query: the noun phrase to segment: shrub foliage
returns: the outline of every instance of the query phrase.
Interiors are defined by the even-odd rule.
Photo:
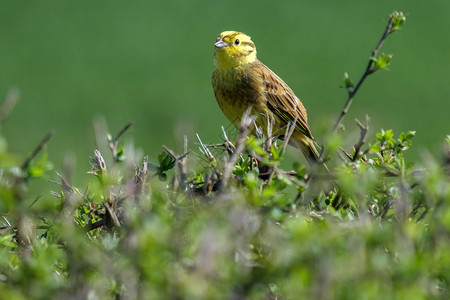
[[[178,154],[166,147],[156,159],[143,158],[131,145],[123,145],[120,141],[129,124],[114,138],[107,134],[105,151],[94,150],[86,186],[78,187],[71,182],[71,167],[57,173],[57,180],[49,180],[54,186],[40,195],[34,195],[29,188],[31,182],[45,184],[52,173],[45,149],[51,134],[47,135],[23,163],[7,149],[5,138],[0,139],[0,210],[3,224],[0,230],[0,289],[2,298],[15,299],[83,298],[98,299],[118,298],[133,299],[380,299],[448,299],[450,278],[450,137],[447,137],[443,159],[436,159],[426,155],[417,163],[408,162],[403,155],[411,146],[415,131],[396,134],[391,130],[380,130],[372,141],[366,142],[370,119],[363,124],[357,120],[360,137],[351,147],[342,143],[344,130],[331,131],[325,140],[320,163],[307,168],[298,163],[288,168],[283,162],[291,128],[287,128],[284,140],[277,140],[267,128],[254,128],[250,111],[243,118],[236,138],[232,143],[224,129],[224,139],[213,146],[198,142],[191,151],[186,139],[184,153]],[[390,17],[386,31],[358,85],[354,86],[346,74],[345,83],[349,98],[335,128],[342,129],[340,122],[360,85],[367,76],[388,66],[391,56],[377,53],[384,39],[404,24],[404,14],[394,13]],[[0,122],[10,109],[13,96],[9,95],[1,108]]]

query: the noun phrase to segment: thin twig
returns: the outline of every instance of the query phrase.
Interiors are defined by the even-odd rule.
[[[227,188],[228,182],[231,177],[233,169],[240,155],[245,147],[245,141],[247,137],[253,128],[256,116],[250,116],[251,106],[244,114],[241,121],[239,128],[239,134],[236,140],[236,148],[233,154],[225,164],[223,169],[221,185],[220,189],[223,191]]]
[[[30,209],[41,197],[42,199],[42,195],[38,195],[29,206]]]
[[[349,158],[347,159],[352,160],[353,158],[351,154],[347,152],[344,148],[340,147],[338,148],[342,151],[343,155],[341,158],[344,162],[346,162],[348,161],[344,158]],[[342,153],[337,153],[340,154]]]
[[[198,140],[199,140],[201,146],[199,150],[203,154],[211,161],[216,161],[215,157],[212,154],[208,148],[202,141],[198,133],[196,135]]]
[[[224,141],[223,145],[225,148],[228,154],[230,155],[234,152],[235,148],[235,147],[229,139],[226,132],[224,127],[222,125],[222,130],[224,137],[225,141]]]
[[[187,153],[187,136],[184,136],[184,148],[186,152],[182,155],[180,156],[176,154],[171,150],[165,146],[164,145],[162,146],[169,155],[174,159],[175,159],[175,163],[178,167],[180,174],[179,173],[180,179],[181,184],[182,182],[183,188],[186,186],[187,180],[187,174],[186,159],[185,159],[189,153],[188,151]],[[176,190],[178,187],[179,182],[175,181],[177,182],[174,182],[174,189]],[[176,175],[173,180],[177,180]]]
[[[93,223],[88,224],[82,228],[84,229],[84,230],[88,232],[92,230],[96,229],[103,226],[104,224],[105,226],[105,221],[106,220],[102,219],[98,221]]]
[[[121,136],[131,127],[133,123],[131,122],[130,122],[121,129],[114,139],[109,141],[108,144],[108,145],[112,152],[114,161],[117,161],[118,156],[118,152],[117,148],[118,146],[118,142]]]
[[[368,63],[364,73],[357,84],[353,89],[348,89],[348,97],[346,102],[334,126],[334,132],[337,130],[343,118],[348,111],[351,105],[355,95],[361,86],[364,81],[369,75],[374,73],[377,69],[373,68],[375,63],[374,59],[378,54],[379,51],[388,35],[392,33],[392,28],[394,16],[395,15],[391,14],[389,20],[388,24],[381,38],[376,47],[372,52]]]
[[[115,211],[115,206],[112,202],[111,204],[107,202],[106,201],[105,205],[104,205],[114,225],[114,226],[119,227],[121,226],[119,219]]]
[[[289,122],[286,128],[286,132],[284,137],[284,141],[282,151],[282,153],[284,153],[295,128],[295,124],[297,123],[297,116],[295,116],[295,118],[291,125],[291,123]]]
[[[31,154],[24,162],[21,166],[21,170],[24,171],[29,167],[29,165],[31,162],[39,153],[45,146],[53,135],[54,134],[54,130],[51,130],[38,145]]]
[[[176,160],[180,160],[186,157],[189,153],[187,152],[180,156],[176,155],[175,153],[164,145],[162,145],[162,146],[166,152]]]
[[[355,151],[352,161],[355,162],[358,158],[362,156],[364,154],[361,151],[362,146],[366,143],[366,137],[369,129],[370,119],[367,114],[366,116],[366,125],[364,125],[357,119],[355,119],[355,120],[361,131],[360,134],[360,138],[358,142],[354,147]]]

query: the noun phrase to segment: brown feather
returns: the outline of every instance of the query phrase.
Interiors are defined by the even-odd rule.
[[[303,105],[288,85],[278,76],[260,61],[256,61],[257,68],[259,75],[262,79],[262,85],[264,88],[264,96],[266,99],[266,104],[269,110],[278,118],[286,123],[292,123],[296,118],[296,129],[298,130],[307,137],[314,140],[309,126],[307,122],[307,112]]]

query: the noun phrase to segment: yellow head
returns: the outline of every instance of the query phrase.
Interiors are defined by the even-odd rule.
[[[215,45],[215,64],[216,68],[225,69],[230,69],[239,66],[254,62],[256,61],[256,48],[254,44],[249,36],[243,33],[234,31],[224,31],[218,36]]]

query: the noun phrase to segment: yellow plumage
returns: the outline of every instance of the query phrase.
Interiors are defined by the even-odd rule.
[[[237,127],[245,111],[251,106],[253,112],[259,115],[255,121],[258,126],[264,127],[267,121],[268,114],[273,121],[273,131],[275,135],[283,135],[287,124],[295,122],[295,129],[290,140],[290,144],[301,149],[310,164],[318,160],[319,155],[314,145],[314,139],[307,121],[307,113],[303,105],[286,83],[265,65],[256,58],[256,48],[250,37],[241,32],[231,31],[224,31],[218,37],[215,44],[215,68],[212,78],[212,83],[216,99],[221,109],[232,124]]]

